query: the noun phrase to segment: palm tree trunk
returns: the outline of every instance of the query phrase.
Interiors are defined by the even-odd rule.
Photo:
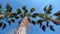
[[[16,33],[17,34],[26,34],[27,33],[27,29],[29,24],[29,21],[27,17],[24,17],[20,24],[19,25],[18,29]]]

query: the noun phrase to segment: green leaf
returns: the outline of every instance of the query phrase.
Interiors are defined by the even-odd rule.
[[[15,19],[19,19],[19,16],[16,16]]]
[[[22,10],[18,8],[17,10],[17,14],[21,14],[22,11],[20,11]]]
[[[49,5],[49,9],[51,12],[52,9],[52,5]]]
[[[24,12],[24,16],[27,16],[28,14],[27,15],[28,11],[29,10],[25,10]]]
[[[10,16],[8,17],[12,17],[10,18],[15,17],[18,15],[16,13],[12,13],[8,15]]]
[[[31,17],[35,18],[40,14],[36,13],[31,16]]]
[[[8,19],[8,24],[11,25],[11,21],[9,20]]]
[[[2,27],[2,29],[3,31],[6,26],[5,22]]]
[[[13,19],[10,20],[14,23],[16,21]]]
[[[6,8],[7,12],[12,12],[12,8],[7,2]]]
[[[55,30],[54,30],[52,25],[50,25],[50,30],[54,31],[55,33]]]
[[[52,5],[49,5],[48,9],[46,5],[44,8],[45,13],[50,14],[51,14],[52,9]]]
[[[45,33],[46,26],[44,25],[43,24],[42,29]]]
[[[31,22],[34,26],[36,23],[35,21],[31,21]]]
[[[20,17],[23,18],[24,17],[21,13]]]
[[[38,25],[39,23],[41,28],[42,24],[43,20],[42,21],[41,19],[37,21]]]
[[[39,14],[39,17],[43,18],[45,15],[43,14]]]
[[[49,21],[47,21],[46,24],[47,27],[49,27]]]
[[[25,10],[26,10],[26,6],[23,6],[22,9]]]
[[[2,14],[2,6],[0,4],[0,14]]]
[[[0,3],[0,5],[0,10],[2,7]]]
[[[35,8],[32,8],[30,11],[31,13],[35,11]]]
[[[45,6],[44,9],[45,13],[47,9],[47,6]]]
[[[28,21],[31,22],[30,18],[28,18]]]
[[[60,16],[60,11],[56,12],[58,13],[54,13],[54,16],[58,16],[56,17]]]
[[[47,14],[51,14],[52,6],[53,5],[49,5],[49,6],[46,12]]]
[[[60,20],[60,16],[58,16],[54,19],[59,20]]]
[[[0,26],[1,28],[3,23],[1,22],[0,22]]]

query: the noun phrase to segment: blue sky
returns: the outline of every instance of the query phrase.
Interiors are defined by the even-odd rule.
[[[52,14],[58,12],[56,11],[60,10],[60,0],[0,0],[0,4],[3,6],[2,9],[4,11],[6,7],[5,7],[8,2],[13,8],[13,11],[16,11],[17,8],[21,8],[23,6],[27,6],[27,9],[30,10],[33,6],[36,10],[36,12],[43,12],[43,7],[47,5],[48,7],[48,5],[52,5],[53,7]],[[46,32],[42,31],[41,27],[40,29],[39,26],[40,25],[35,25],[35,26],[31,24],[30,25],[28,29],[28,30],[27,34],[59,34],[60,30],[60,26],[57,26],[52,23],[49,23],[53,25],[55,30],[57,31],[55,32],[51,31],[48,27],[46,30]],[[7,27],[3,30],[0,29],[0,34],[7,34],[8,32],[9,31],[15,28],[17,28],[18,24],[16,23],[18,22],[17,20],[15,24],[10,25],[12,26],[7,25]]]

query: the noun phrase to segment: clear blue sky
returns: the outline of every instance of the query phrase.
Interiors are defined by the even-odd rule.
[[[36,12],[43,12],[43,7],[47,5],[48,6],[49,5],[53,5],[53,8],[52,13],[54,13],[58,11],[59,9],[60,11],[60,0],[0,0],[0,4],[3,6],[2,10],[4,11],[6,7],[5,7],[7,3],[7,2],[13,7],[13,11],[14,11],[18,8],[21,8],[23,6],[27,6],[27,10],[28,8],[30,10],[33,6],[36,10]],[[49,23],[53,25],[55,30],[57,31],[55,32],[51,31],[48,27],[46,30],[46,32],[42,31],[41,27],[40,29],[39,26],[40,25],[35,25],[35,26],[31,24],[28,29],[28,30],[27,34],[59,34],[60,30],[60,26],[57,26],[52,23]],[[15,28],[17,28],[18,24],[17,26],[17,20],[16,23],[11,25],[12,26],[7,25],[7,27],[3,30],[2,31],[0,27],[0,34],[7,34],[8,32],[9,31]],[[4,22],[5,22],[5,21],[4,20]]]

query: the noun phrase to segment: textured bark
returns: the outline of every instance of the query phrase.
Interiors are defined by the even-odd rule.
[[[16,33],[19,34],[26,34],[29,23],[27,16],[26,18],[25,16],[19,25],[18,29]]]

